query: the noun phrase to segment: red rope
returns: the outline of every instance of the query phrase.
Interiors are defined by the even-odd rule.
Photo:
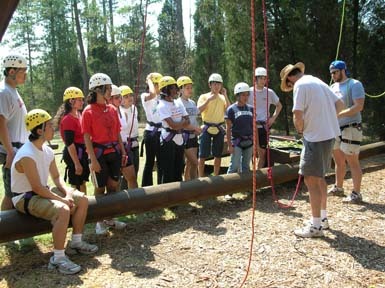
[[[255,21],[254,0],[250,0],[251,10],[251,16],[252,46],[253,82],[253,88],[254,93],[253,98],[253,179],[252,196],[253,194],[252,201],[252,219],[251,224],[252,232],[250,244],[248,264],[246,269],[246,273],[240,287],[243,287],[248,277],[250,270],[252,259],[254,238],[255,232],[255,221],[256,199],[256,187],[257,185],[256,180],[257,160],[256,162],[257,150],[257,137],[258,133],[256,123],[256,80],[254,76],[254,72],[256,67],[256,52],[255,45],[256,47],[255,25]]]
[[[134,103],[135,107],[133,112],[132,115],[131,128],[130,126],[129,138],[131,138],[131,135],[134,124],[134,122],[135,110],[137,114],[138,109],[137,108],[137,102],[139,91],[139,86],[141,77],[143,60],[144,54],[145,43],[146,35],[146,28],[147,16],[148,0],[146,0],[145,4],[145,8],[143,20],[143,30],[141,40],[141,51],[139,60],[138,65],[138,75],[135,87],[134,98]]]
[[[274,181],[272,171],[271,163],[270,142],[269,109],[269,95],[268,91],[269,85],[269,79],[267,76],[266,85],[266,100],[267,98],[266,105],[266,130],[267,148],[266,146],[267,154],[268,178],[270,181],[271,188],[274,201],[280,208],[289,208],[293,206],[296,197],[298,193],[301,186],[301,174],[299,176],[296,189],[290,202],[288,205],[280,202],[277,197],[274,185]],[[265,56],[265,64],[267,72],[267,75],[269,75],[268,71],[269,63],[269,52],[268,43],[267,20],[267,16],[266,9],[265,0],[262,0],[262,5],[264,25],[264,34]]]

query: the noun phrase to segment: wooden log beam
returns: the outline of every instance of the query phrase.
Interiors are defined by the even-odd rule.
[[[92,222],[109,217],[132,214],[137,214],[190,202],[207,199],[218,196],[251,190],[253,174],[249,173],[239,174],[235,173],[233,174],[207,177],[185,182],[177,182],[123,191],[108,195],[107,197],[89,197],[89,209],[87,217],[87,223]],[[51,231],[51,224],[47,221],[24,215],[14,210],[0,212],[0,243],[33,236]],[[279,184],[294,180],[298,177],[298,166],[294,165],[285,164],[273,167],[272,171],[275,184]],[[360,159],[383,153],[385,153],[385,142],[379,142],[361,147]],[[267,169],[256,170],[256,176],[257,188],[265,187],[270,185],[267,175]]]

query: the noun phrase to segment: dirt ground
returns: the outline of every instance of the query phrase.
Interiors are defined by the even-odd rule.
[[[52,247],[50,241],[32,241],[21,248],[11,243],[0,246],[1,263],[0,268],[0,287],[185,287],[240,287],[245,274],[250,252],[252,205],[252,197],[246,193],[238,193],[233,201],[226,202],[222,197],[138,216],[128,219],[128,228],[102,237],[93,234],[93,225],[88,226],[86,237],[90,242],[97,243],[101,249],[96,256],[75,256],[71,259],[84,267],[80,274],[72,276],[64,276],[57,272],[48,272],[47,265]],[[273,202],[270,189],[266,188],[258,191],[256,201],[254,242],[250,272],[244,287],[385,287],[385,240],[384,235],[385,201],[385,154],[363,161],[364,171],[362,194],[365,202],[361,205],[343,204],[340,197],[330,197],[328,211],[331,228],[322,239],[299,239],[291,232],[309,217],[308,193],[304,185],[292,209],[280,209]],[[282,199],[290,198],[295,188],[295,182],[277,186],[278,196]],[[349,191],[353,187],[349,173],[344,188]],[[333,183],[334,176],[327,178],[329,184]]]

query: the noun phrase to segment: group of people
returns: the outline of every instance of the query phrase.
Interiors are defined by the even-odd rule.
[[[14,207],[22,213],[51,221],[53,228],[54,253],[49,262],[49,268],[56,269],[65,274],[75,274],[82,268],[65,256],[73,253],[92,254],[98,251],[98,247],[83,240],[82,235],[88,206],[86,183],[90,177],[93,184],[95,197],[128,188],[136,188],[139,165],[138,112],[131,87],[125,85],[118,87],[113,84],[109,76],[103,73],[94,74],[90,79],[86,107],[84,108],[85,95],[78,87],[69,87],[64,91],[63,102],[54,119],[45,110],[35,109],[28,112],[17,90],[26,80],[27,62],[23,55],[11,54],[3,58],[4,78],[0,85],[0,160],[3,165],[3,178],[5,193],[0,210],[8,210]],[[273,90],[266,88],[267,70],[259,66],[255,71],[255,89],[244,82],[237,83],[234,88],[235,103],[230,104],[221,74],[212,73],[208,80],[209,92],[201,95],[196,103],[191,99],[193,92],[193,80],[187,76],[182,76],[177,79],[154,72],[146,77],[147,89],[140,97],[146,117],[146,124],[141,149],[145,148],[146,158],[142,179],[141,187],[153,185],[153,167],[157,160],[157,184],[193,179],[204,176],[205,160],[211,155],[214,159],[214,175],[219,175],[225,136],[231,157],[228,173],[249,171],[252,154],[254,107],[256,107],[258,168],[265,167],[266,143],[266,134],[277,118],[282,108],[279,98]],[[312,215],[310,223],[295,231],[296,235],[304,237],[320,237],[328,226],[326,211],[327,186],[324,179],[332,149],[336,165],[336,182],[328,194],[343,194],[343,180],[346,172],[345,161],[351,166],[354,190],[344,201],[357,203],[363,200],[360,191],[362,173],[358,160],[359,146],[362,136],[361,117],[360,112],[363,108],[365,95],[362,85],[359,81],[349,78],[345,62],[337,60],[330,64],[330,72],[335,83],[330,87],[316,77],[304,74],[305,67],[303,63],[289,64],[281,70],[281,89],[286,92],[294,90],[293,120],[297,133],[303,135],[304,147],[301,154],[300,171],[309,190]],[[64,144],[63,159],[66,165],[65,178],[72,187],[66,186],[60,177],[52,149],[46,144],[53,138],[55,125],[59,128]],[[110,218],[96,223],[95,234],[106,234],[109,228],[122,229],[127,225],[123,222]],[[70,218],[73,225],[72,238],[65,249],[66,234]],[[49,174],[56,187],[48,187]],[[202,120],[201,126],[196,119],[200,113]],[[271,116],[270,105],[276,106]]]

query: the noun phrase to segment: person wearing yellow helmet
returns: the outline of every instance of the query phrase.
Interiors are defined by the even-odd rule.
[[[120,180],[120,185],[119,190],[130,188],[136,188],[138,187],[137,183],[137,179],[132,156],[130,157],[127,141],[127,136],[128,132],[126,132],[127,128],[127,120],[126,116],[122,111],[121,107],[122,101],[121,89],[115,85],[112,85],[112,90],[110,103],[117,109],[118,115],[120,121],[121,127],[120,135],[124,146],[127,157],[126,165],[121,169],[123,176]]]
[[[198,151],[198,140],[197,135],[201,134],[201,130],[197,121],[197,117],[199,113],[195,102],[191,99],[193,92],[193,82],[191,78],[187,76],[182,76],[177,79],[177,84],[180,90],[180,96],[175,102],[183,105],[189,115],[190,124],[192,129],[184,130],[183,134],[185,142],[185,149],[184,151],[186,163],[185,162],[184,179],[185,181],[190,180],[197,178],[198,174],[198,169],[197,171],[198,163],[197,153]]]
[[[119,181],[121,174],[121,168],[126,166],[127,157],[120,134],[121,126],[116,108],[112,105],[108,104],[111,97],[112,87],[112,82],[109,76],[103,73],[96,73],[90,78],[89,85],[90,92],[89,95],[89,103],[84,110],[82,116],[82,129],[86,147],[89,158],[91,178],[94,185],[94,194],[97,196],[117,192],[119,187]],[[107,234],[109,228],[122,229],[127,225],[123,222],[112,219],[104,219],[106,220],[97,222],[95,230],[96,234]]]
[[[157,107],[158,114],[162,124],[160,140],[161,144],[160,149],[160,163],[162,171],[162,179],[161,183],[167,183],[179,181],[182,181],[182,177],[184,160],[183,158],[184,152],[184,147],[183,130],[187,128],[190,123],[189,121],[188,114],[182,104],[174,101],[178,94],[178,89],[177,84],[174,78],[170,76],[163,76],[160,81],[159,86],[161,99]]]
[[[60,273],[67,274],[73,274],[77,273],[81,270],[81,266],[71,261],[65,254],[65,244],[67,231],[70,219],[73,227],[72,239],[67,246],[67,254],[74,254],[78,253],[85,254],[92,254],[98,252],[98,246],[82,241],[82,236],[88,208],[88,199],[83,193],[73,188],[67,187],[61,179],[55,160],[54,152],[45,142],[52,140],[54,135],[54,126],[50,115],[45,111],[41,109],[35,109],[28,112],[25,119],[25,125],[30,132],[29,139],[19,150],[14,159],[11,169],[11,184],[13,195],[12,201],[16,209],[21,213],[51,221],[53,226],[52,231],[54,251],[48,265],[48,269],[57,269]],[[48,185],[48,178],[49,174],[56,187],[50,188]]]
[[[12,192],[10,188],[10,168],[14,157],[17,151],[28,138],[28,131],[25,129],[24,120],[27,110],[22,99],[18,93],[17,86],[24,84],[26,80],[27,70],[27,61],[22,55],[12,53],[4,56],[2,63],[3,68],[4,80],[0,82],[0,164],[3,164],[2,171],[3,182],[5,195],[1,203],[1,210],[9,210],[13,208],[11,199],[12,197]]]
[[[146,124],[142,142],[141,155],[143,154],[143,145],[145,148],[146,158],[142,178],[142,187],[153,185],[153,169],[156,158],[157,164],[157,183],[160,184],[160,180],[162,176],[161,166],[159,164],[160,142],[160,129],[162,124],[157,112],[157,106],[159,102],[160,95],[159,82],[162,77],[161,73],[153,72],[146,76],[147,91],[141,94],[141,101],[146,117]]]
[[[224,117],[226,109],[230,104],[230,102],[227,96],[226,90],[223,86],[223,80],[221,75],[217,73],[212,73],[208,80],[210,92],[200,95],[197,105],[200,112],[201,112],[203,124],[202,132],[200,136],[199,151],[199,162],[198,167],[199,177],[205,176],[204,172],[205,160],[211,154],[214,158],[214,175],[219,175],[222,153],[223,151],[225,131],[223,126],[224,124]]]
[[[129,156],[133,159],[136,175],[138,175],[139,169],[139,147],[138,138],[139,134],[138,119],[138,109],[134,101],[134,95],[132,90],[128,85],[123,85],[119,87],[121,91],[122,101],[120,109],[123,115],[126,120],[122,126],[122,132],[125,133],[122,137],[123,140],[126,139],[127,147],[128,152],[129,150]]]
[[[63,159],[66,164],[66,172],[64,177],[65,181],[68,177],[68,181],[73,187],[86,194],[87,190],[86,183],[89,177],[88,154],[86,153],[83,134],[81,128],[81,120],[82,114],[81,114],[84,104],[84,94],[78,87],[69,87],[64,91],[63,98],[63,103],[59,108],[55,117],[55,121],[60,130],[61,137],[65,145],[63,152]]]

